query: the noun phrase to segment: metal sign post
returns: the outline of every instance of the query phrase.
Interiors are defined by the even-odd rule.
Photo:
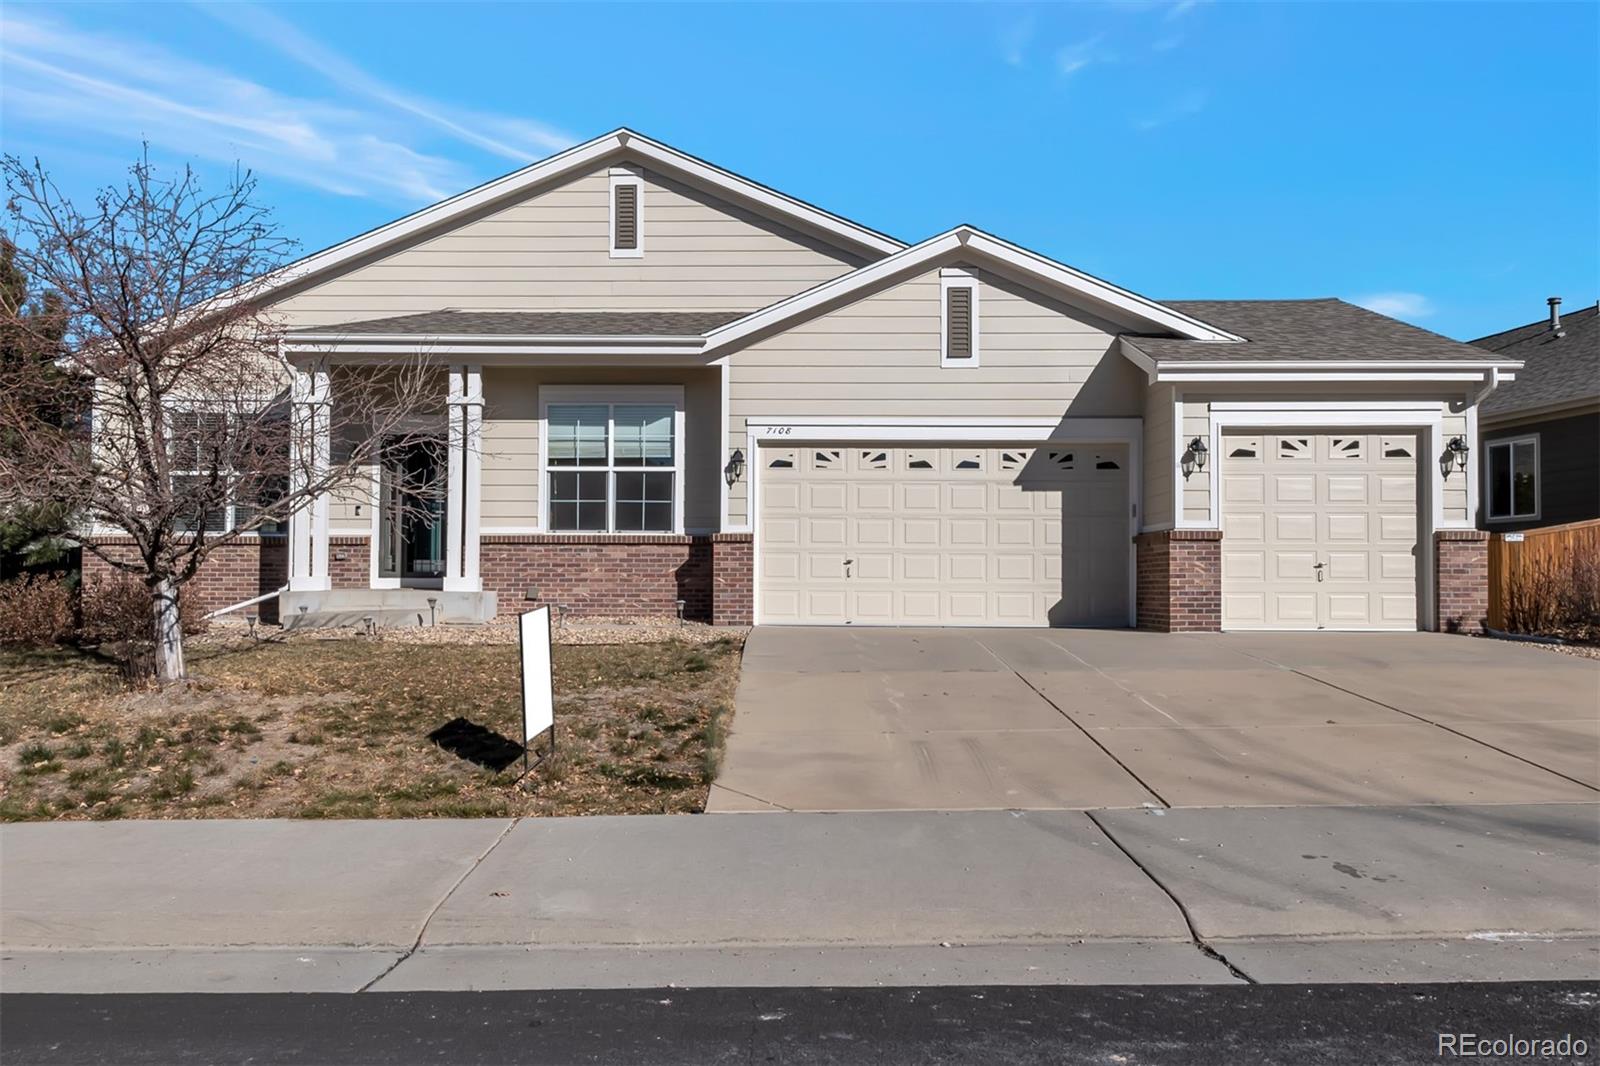
[[[555,747],[554,707],[550,607],[542,606],[519,615],[519,640],[522,693],[522,722],[523,772],[517,779],[518,783],[537,765],[553,754]],[[546,749],[534,763],[529,762],[530,745],[537,736],[548,729],[550,736]]]

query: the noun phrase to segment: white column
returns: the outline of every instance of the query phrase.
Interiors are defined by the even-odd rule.
[[[454,365],[449,372],[449,417],[447,487],[446,564],[444,589],[448,591],[482,591],[479,565],[482,455],[481,446],[483,404],[481,366]]]
[[[327,475],[330,453],[330,388],[326,363],[318,363],[297,369],[292,384],[291,492],[298,493]],[[289,518],[289,586],[294,591],[317,591],[331,589],[329,569],[329,499],[327,493],[321,493],[300,506]]]

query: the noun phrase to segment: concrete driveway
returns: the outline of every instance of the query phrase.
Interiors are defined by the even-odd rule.
[[[1128,631],[793,628],[760,627],[749,638],[725,766],[708,800],[710,811],[1163,807],[1305,805],[1554,803],[1600,801],[1600,663],[1513,643],[1431,634],[1152,634]]]

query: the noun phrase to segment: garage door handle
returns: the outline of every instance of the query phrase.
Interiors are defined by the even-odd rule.
[[[1316,579],[1320,582],[1324,580],[1324,569],[1326,565],[1324,562],[1319,562],[1313,565],[1316,572]]]
[[[845,571],[845,577],[847,578],[851,577],[850,568],[854,564],[854,559],[848,559],[844,561]]]

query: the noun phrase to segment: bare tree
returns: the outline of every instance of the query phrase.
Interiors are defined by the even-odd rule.
[[[443,390],[425,358],[380,373],[336,373],[332,401],[318,428],[338,446],[314,463],[309,406],[291,403],[293,374],[276,340],[282,328],[265,302],[266,276],[283,262],[292,247],[257,200],[252,175],[237,170],[221,192],[206,192],[189,168],[169,178],[159,175],[146,154],[130,168],[126,183],[99,191],[91,207],[81,209],[63,194],[40,164],[7,157],[2,162],[9,195],[6,237],[15,244],[15,262],[35,289],[50,293],[57,321],[0,307],[0,325],[43,358],[15,358],[0,368],[0,512],[48,507],[71,518],[84,550],[143,582],[150,591],[157,677],[165,684],[186,677],[179,600],[208,557],[243,534],[282,530],[292,513],[322,494],[350,486]],[[64,380],[89,383],[94,400],[92,429],[59,417]],[[133,547],[102,544],[87,533],[121,534]]]

